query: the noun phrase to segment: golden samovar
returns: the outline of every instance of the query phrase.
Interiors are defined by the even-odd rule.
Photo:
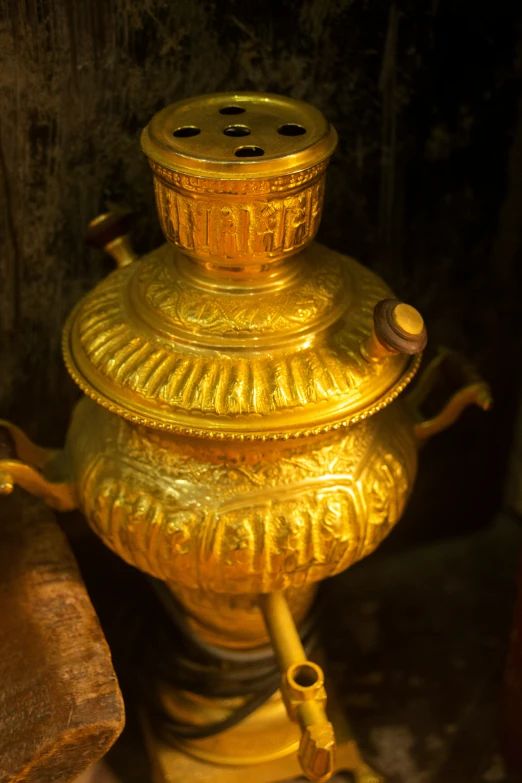
[[[229,93],[184,100],[159,112],[143,132],[142,145],[153,171],[158,216],[168,243],[138,259],[128,244],[129,217],[109,212],[91,223],[89,237],[115,257],[118,267],[75,307],[64,328],[63,351],[68,370],[85,395],[76,406],[63,453],[40,449],[7,422],[19,459],[0,461],[0,484],[6,493],[17,483],[61,511],[79,507],[102,540],[127,562],[155,578],[165,606],[196,647],[217,661],[229,683],[255,662],[273,687],[249,694],[247,685],[209,694],[159,679],[152,687],[173,728],[167,741],[149,715],[145,720],[157,781],[237,781],[246,772],[250,783],[270,783],[299,774],[298,760],[309,779],[324,782],[337,768],[351,769],[360,783],[379,780],[362,761],[344,723],[336,730],[328,720],[323,672],[303,630],[320,581],[342,571],[374,550],[401,516],[415,479],[419,442],[453,422],[467,403],[490,406],[489,387],[464,367],[465,383],[436,418],[423,422],[417,408],[433,382],[438,367],[455,361],[450,353],[440,354],[409,398],[399,397],[416,374],[427,335],[417,310],[396,300],[388,286],[368,268],[313,241],[321,216],[326,169],[338,136],[320,111],[300,101],[269,94]],[[275,687],[270,669],[274,651],[282,674]]]

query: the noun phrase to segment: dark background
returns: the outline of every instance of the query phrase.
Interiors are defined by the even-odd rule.
[[[134,243],[143,252],[161,241],[154,209],[150,170],[139,148],[139,132],[157,110],[172,101],[199,93],[236,89],[275,91],[304,99],[321,108],[337,128],[341,141],[329,171],[326,209],[319,240],[378,269],[400,294],[424,311],[433,345],[443,341],[470,355],[493,385],[497,406],[490,415],[471,411],[455,429],[426,447],[415,500],[391,543],[462,531],[486,523],[501,501],[520,379],[519,291],[522,201],[522,128],[519,117],[521,62],[520,2],[445,0],[248,0],[175,0],[0,0],[0,288],[0,415],[13,419],[44,445],[61,445],[76,392],[63,367],[59,348],[62,323],[73,304],[109,270],[112,262],[84,245],[85,225],[111,201],[143,210]]]

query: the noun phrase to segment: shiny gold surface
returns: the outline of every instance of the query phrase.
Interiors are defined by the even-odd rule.
[[[166,238],[187,254],[204,263],[236,269],[247,264],[255,271],[266,264],[295,253],[309,244],[317,231],[322,210],[325,168],[337,142],[336,132],[318,110],[300,101],[275,95],[253,93],[225,94],[195,98],[172,105],[157,114],[142,134],[142,145],[153,170],[158,215]]]
[[[352,425],[386,406],[407,386],[419,364],[398,350],[369,364],[360,352],[372,331],[374,307],[392,293],[379,277],[352,260],[312,242],[322,209],[325,167],[336,143],[336,134],[317,110],[285,97],[244,94],[207,97],[177,104],[157,114],[143,134],[143,146],[153,166],[158,212],[168,244],[109,276],[72,312],[64,333],[64,357],[72,376],[93,400],[134,422],[176,433],[227,439],[279,439],[302,437]],[[230,115],[251,123],[249,139],[260,136],[267,155],[247,161],[234,156],[235,139],[224,134]],[[285,136],[277,132],[285,127],[306,130],[301,135]],[[238,181],[223,178],[236,170],[243,173]],[[240,115],[219,114],[222,109],[242,110]],[[197,135],[175,137],[180,128]],[[205,178],[198,177],[198,166],[205,168]],[[114,240],[105,248],[114,255]]]
[[[333,727],[326,715],[326,692],[324,686],[324,675],[321,667],[307,658],[289,608],[282,591],[275,591],[261,596],[259,601],[282,673],[281,689],[289,718],[300,725],[302,733],[298,756],[302,770],[309,779],[321,783],[328,780],[336,769],[336,745]]]
[[[379,277],[353,260],[313,242],[322,211],[325,169],[338,137],[320,112],[300,102],[278,96],[231,93],[188,100],[159,112],[141,136],[152,167],[159,218],[168,243],[137,260],[127,236],[134,214],[109,212],[90,224],[89,241],[111,254],[119,267],[78,304],[64,328],[63,351],[68,370],[85,394],[75,409],[63,453],[37,448],[14,426],[6,423],[17,457],[0,461],[0,493],[9,493],[16,482],[60,510],[79,507],[102,540],[128,563],[166,582],[185,610],[190,627],[208,643],[242,651],[273,643],[282,668],[281,694],[238,725],[213,737],[181,742],[174,750],[150,738],[159,781],[233,781],[243,769],[252,783],[271,783],[298,774],[296,755],[310,780],[326,781],[337,767],[352,770],[358,783],[375,783],[379,780],[360,759],[356,745],[338,717],[327,718],[322,669],[305,656],[295,625],[306,616],[320,580],[338,573],[372,552],[399,520],[414,484],[419,444],[452,423],[468,403],[489,407],[489,387],[461,360],[448,354],[436,359],[409,398],[396,400],[416,373],[427,335],[418,311],[398,301]],[[194,725],[210,723],[234,711],[229,699],[205,699],[157,684],[157,691],[171,715]],[[460,388],[437,416],[424,422],[419,407],[447,361],[460,377]],[[339,725],[337,766],[333,725]],[[244,146],[263,150],[245,158]]]
[[[412,487],[417,467],[417,448],[411,415],[400,403],[346,430],[307,440],[268,443],[255,446],[245,442],[214,442],[146,430],[108,412],[84,398],[74,411],[66,447],[67,461],[78,484],[82,510],[104,542],[127,562],[175,586],[179,597],[186,590],[231,596],[292,588],[297,590],[339,572],[374,550],[400,517]]]
[[[419,335],[422,333],[424,326],[424,320],[418,311],[411,306],[400,302],[394,309],[393,314],[394,320],[399,329],[411,335]]]
[[[245,192],[245,181],[230,182],[224,192],[221,181],[196,179],[178,174],[151,162],[155,177],[156,202],[161,225],[166,238],[186,254],[221,270],[238,269],[247,264],[255,270],[298,252],[312,240],[318,229],[323,205],[325,162],[303,172],[276,180],[252,181],[249,189]]]
[[[60,511],[67,511],[76,508],[78,504],[78,499],[75,485],[63,463],[63,455],[61,451],[41,448],[30,441],[23,431],[9,422],[0,419],[0,428],[7,430],[13,442],[17,458],[0,460],[0,494],[10,494],[17,484],[30,493],[41,498],[51,507]]]
[[[239,744],[243,751],[239,765],[221,760],[212,762],[190,753],[185,746],[172,747],[155,738],[144,719],[147,744],[153,765],[153,783],[187,783],[192,780],[201,783],[236,783],[248,775],[248,783],[282,783],[302,778],[302,770],[297,757],[299,742],[299,732],[295,724],[288,721],[280,696],[240,724],[246,736],[250,728],[250,740],[254,745],[254,753],[261,738],[264,757],[254,757],[248,753],[249,747]],[[334,703],[331,713],[337,743],[335,773],[352,772],[354,783],[383,783],[383,779],[363,761],[346,719],[341,709]],[[221,737],[222,747],[228,750],[238,746],[237,735],[238,726],[224,733]],[[293,742],[282,756],[280,751],[291,730],[293,734]],[[277,705],[278,713],[274,714],[273,705]],[[244,762],[250,758],[250,762],[247,767]],[[255,719],[255,724],[248,725]]]
[[[125,235],[117,238],[105,246],[106,251],[113,257],[119,267],[124,267],[129,265],[138,259],[132,248],[129,236]]]
[[[418,410],[434,386],[441,368],[445,365],[450,365],[454,374],[460,375],[461,381],[461,386],[447,402],[439,413],[431,418],[416,422],[414,432],[419,444],[450,426],[458,419],[465,408],[470,405],[475,405],[485,411],[489,410],[493,404],[493,398],[489,385],[483,381],[474,368],[453,351],[442,348],[427,367],[415,389],[409,396],[409,405]]]
[[[283,96],[253,92],[255,93],[225,93],[199,96],[172,104],[155,115],[142,134],[142,148],[151,161],[168,169],[194,177],[201,176],[224,181],[237,179],[242,196],[249,192],[249,181],[264,175],[272,178],[300,173],[327,160],[333,152],[337,143],[337,134],[320,111],[301,101]],[[246,147],[257,147],[263,154],[237,157],[236,152]],[[240,128],[247,135],[227,135],[227,130]],[[217,191],[226,192],[229,182],[216,187]],[[289,126],[293,133],[286,135],[283,131]],[[279,185],[285,187],[286,181]]]
[[[264,764],[298,754],[300,744],[301,734],[299,726],[290,720],[279,691],[266,703],[234,727],[211,737],[196,740],[180,739],[175,743],[177,747],[193,757],[213,765],[229,765],[243,768],[244,773],[249,774],[252,765]],[[239,699],[208,699],[182,691],[169,691],[163,687],[161,691],[162,702],[172,717],[192,724],[221,720],[225,718],[245,700]]]
[[[299,437],[343,427],[356,422],[385,407],[406,387],[418,367],[417,360],[398,353],[378,363],[367,364],[359,349],[372,330],[373,306],[391,293],[381,280],[356,262],[314,243],[276,273],[254,273],[245,280],[215,279],[166,244],[137,263],[112,274],[79,304],[69,319],[64,334],[64,353],[68,368],[83,390],[99,403],[133,421],[164,430],[214,438],[261,439]]]

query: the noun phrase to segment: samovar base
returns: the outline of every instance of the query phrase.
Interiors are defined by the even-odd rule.
[[[283,756],[267,761],[245,765],[230,765],[210,763],[190,755],[182,749],[171,746],[154,736],[145,718],[144,723],[145,737],[153,774],[153,783],[187,783],[192,780],[201,783],[236,783],[244,777],[251,783],[283,783],[303,776],[295,748]],[[336,768],[335,773],[349,772],[353,775],[354,783],[384,783],[384,778],[371,769],[362,759],[358,746],[352,735],[349,724],[341,710],[335,706],[329,712],[330,718],[334,726],[337,742]],[[223,733],[224,737],[235,729],[231,729]]]

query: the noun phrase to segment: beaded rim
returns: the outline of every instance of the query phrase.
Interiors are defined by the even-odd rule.
[[[113,402],[101,394],[82,377],[78,374],[69,346],[71,319],[68,319],[62,334],[62,352],[67,371],[83,393],[102,407],[132,423],[175,434],[217,440],[244,441],[284,441],[324,434],[352,426],[381,411],[395,400],[409,384],[418,371],[423,354],[415,355],[400,378],[395,382],[388,393],[377,402],[363,409],[349,418],[320,425],[304,430],[286,431],[264,433],[260,432],[245,433],[233,432],[221,432],[167,423],[136,413]]]

